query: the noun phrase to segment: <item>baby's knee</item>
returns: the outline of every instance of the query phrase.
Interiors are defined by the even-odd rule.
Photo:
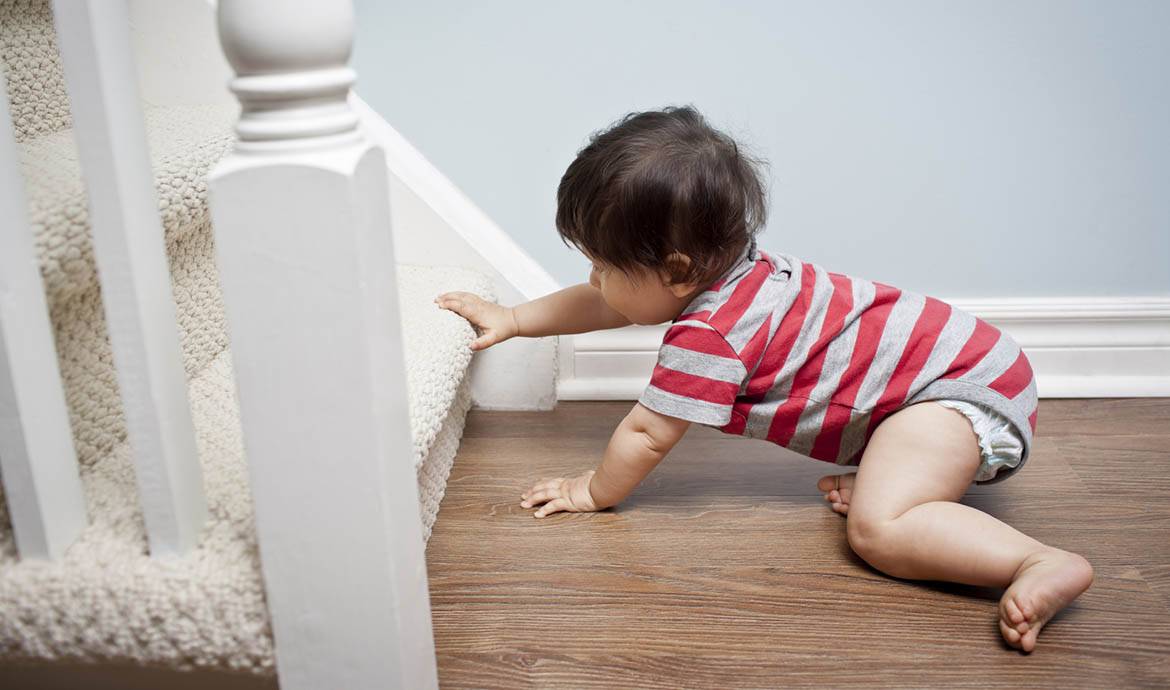
[[[896,568],[892,548],[896,529],[892,519],[881,515],[850,512],[847,517],[847,537],[849,545],[856,554],[872,566],[889,574],[891,568]]]

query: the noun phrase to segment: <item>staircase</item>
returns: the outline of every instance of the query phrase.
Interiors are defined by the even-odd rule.
[[[207,201],[207,173],[231,148],[238,108],[208,105],[143,105],[176,307],[187,383],[209,515],[196,548],[182,555],[163,558],[150,556],[104,313],[89,226],[87,204],[48,0],[0,0],[0,50],[33,229],[89,516],[89,525],[58,560],[19,559],[4,497],[0,493],[0,665],[9,662],[124,662],[179,669],[223,669],[264,676],[275,674],[273,631],[263,582],[227,332]],[[471,402],[470,351],[473,330],[460,317],[437,308],[431,300],[440,292],[465,289],[493,299],[494,283],[482,272],[467,268],[400,264],[397,276],[409,395],[409,415],[424,541],[430,535]]]

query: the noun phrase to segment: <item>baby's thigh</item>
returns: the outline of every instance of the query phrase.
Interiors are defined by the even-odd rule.
[[[850,506],[850,517],[861,515],[878,519],[895,518],[918,504],[934,501],[956,501],[964,495],[973,480],[981,462],[980,446],[971,425],[965,417],[935,402],[924,402],[909,406],[885,418],[874,431],[863,453],[854,485]]]

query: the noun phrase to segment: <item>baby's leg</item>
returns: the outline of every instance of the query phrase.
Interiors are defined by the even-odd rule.
[[[1000,604],[1000,629],[1006,641],[1013,646],[1031,652],[1042,625],[1092,584],[1091,565],[1078,555],[1047,546],[976,509],[956,502],[968,489],[981,460],[978,445],[969,422],[954,411],[931,402],[912,405],[883,420],[870,439],[851,487],[847,513],[847,536],[853,550],[875,568],[898,578],[948,581],[980,586],[1007,587]]]

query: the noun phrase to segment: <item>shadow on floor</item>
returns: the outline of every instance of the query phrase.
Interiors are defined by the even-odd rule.
[[[78,688],[89,690],[192,690],[274,690],[278,687],[275,678],[261,678],[250,675],[212,671],[195,671],[185,672],[118,664],[86,665],[61,665],[47,666],[0,666],[0,687],[23,690],[62,690]]]

